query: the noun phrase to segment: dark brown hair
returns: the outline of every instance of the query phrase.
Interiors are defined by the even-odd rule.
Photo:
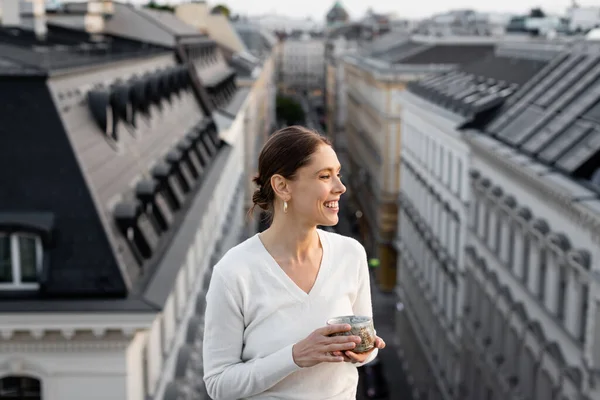
[[[259,206],[262,210],[272,213],[275,194],[270,181],[273,175],[278,174],[287,179],[293,180],[298,169],[308,164],[313,153],[317,151],[318,147],[323,144],[331,146],[331,142],[326,138],[313,130],[300,126],[290,126],[275,132],[266,142],[259,156],[258,163],[258,174],[253,180],[258,187],[255,191],[252,198],[254,205],[250,211],[252,213],[255,206]]]

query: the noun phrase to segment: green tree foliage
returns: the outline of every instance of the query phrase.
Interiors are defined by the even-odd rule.
[[[304,124],[305,116],[304,110],[298,102],[288,96],[278,95],[276,99],[276,107],[277,119],[284,122],[287,126],[288,125]]]
[[[144,6],[147,8],[162,11],[166,11],[174,13],[174,7],[166,4],[159,4],[154,0],[152,0]]]
[[[544,12],[541,8],[532,8],[530,12],[530,17],[535,18],[543,18],[546,16]]]
[[[229,18],[231,14],[231,10],[227,6],[222,4],[219,4],[212,8],[211,13],[214,14],[221,14]]]

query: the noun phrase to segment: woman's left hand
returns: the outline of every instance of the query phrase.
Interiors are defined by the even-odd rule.
[[[375,344],[374,348],[366,352],[362,353],[355,353],[351,351],[347,351],[343,352],[339,351],[333,352],[333,356],[343,356],[345,362],[360,363],[364,362],[375,349],[375,348],[379,349],[383,349],[386,345],[383,339],[376,337]]]

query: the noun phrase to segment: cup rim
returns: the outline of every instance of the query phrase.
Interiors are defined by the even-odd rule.
[[[351,325],[356,324],[360,324],[372,322],[373,318],[368,316],[360,315],[347,315],[343,316],[339,316],[331,318],[327,320],[327,325],[345,324],[349,324]],[[348,322],[344,322],[343,319],[348,319],[350,318],[354,318],[358,319],[352,322],[353,323]]]

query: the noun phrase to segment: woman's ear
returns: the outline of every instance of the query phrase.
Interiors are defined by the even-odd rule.
[[[275,173],[271,178],[271,184],[275,194],[280,200],[285,201],[289,201],[291,197],[290,185],[288,184],[288,180],[281,175]]]

